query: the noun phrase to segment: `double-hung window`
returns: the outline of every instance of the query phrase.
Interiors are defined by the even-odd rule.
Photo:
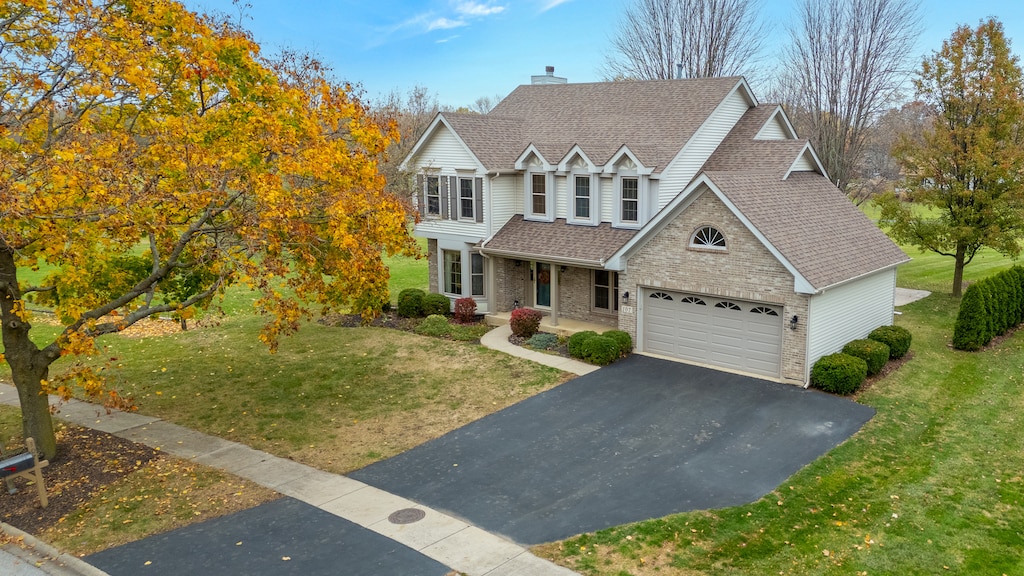
[[[484,296],[484,267],[483,256],[478,253],[471,253],[471,270],[471,296]]]
[[[439,177],[427,175],[425,184],[426,188],[425,194],[426,198],[426,215],[441,215],[441,202],[439,186]]]
[[[621,190],[621,222],[634,224],[639,222],[639,179],[636,177],[622,177],[620,182]]]
[[[605,270],[595,270],[593,284],[593,306],[596,311],[609,312],[617,312],[619,308],[618,302],[619,298],[618,273]]]
[[[443,250],[444,279],[444,292],[451,294],[462,295],[462,255],[461,251],[455,250]]]
[[[581,220],[587,220],[591,219],[591,178],[587,175],[575,175],[573,189],[574,191],[573,200],[574,219]]]
[[[532,173],[531,176],[531,213],[535,216],[546,216],[547,212],[547,178],[545,174]]]
[[[458,182],[459,188],[459,218],[474,220],[475,215],[474,211],[475,207],[474,186],[472,178],[459,178]]]

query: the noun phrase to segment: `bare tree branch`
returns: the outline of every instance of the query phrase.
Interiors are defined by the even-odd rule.
[[[798,130],[811,140],[832,181],[845,191],[864,152],[868,126],[898,98],[910,75],[909,55],[920,32],[919,2],[898,0],[801,0],[794,24],[789,27],[790,43],[785,52],[782,72],[778,75],[777,95],[784,103]]]
[[[758,4],[756,0],[638,0],[625,11],[617,35],[613,40],[613,52],[606,58],[605,73],[609,79],[672,79],[679,71],[684,78],[712,77],[734,75],[754,75],[767,29],[758,19]]]

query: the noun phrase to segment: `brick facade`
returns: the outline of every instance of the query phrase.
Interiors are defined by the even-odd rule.
[[[604,324],[611,328],[617,327],[616,315],[596,313],[591,308],[592,271],[586,268],[568,267],[562,273],[559,265],[553,265],[553,269],[559,274],[559,317],[569,319]],[[530,262],[521,261],[519,266],[515,265],[516,260],[496,257],[491,260],[494,267],[496,296],[493,300],[495,304],[494,312],[506,312],[512,309],[516,300],[523,306],[534,306],[533,285],[530,279]]]
[[[642,292],[641,287],[658,288],[699,293],[784,306],[784,320],[796,315],[801,319],[796,330],[790,330],[787,321],[784,326],[781,369],[783,381],[801,385],[805,383],[806,357],[806,322],[809,296],[794,292],[794,277],[713,193],[705,191],[686,208],[655,237],[651,239],[629,258],[626,272],[620,276],[620,290],[627,290],[632,294],[630,312],[619,311],[619,327],[631,334],[636,342],[639,308],[636,304]],[[693,249],[688,247],[691,235],[704,224],[715,227],[726,237],[727,251]]]

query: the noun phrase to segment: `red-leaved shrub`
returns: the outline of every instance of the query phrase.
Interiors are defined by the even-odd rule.
[[[529,338],[538,332],[542,316],[541,312],[537,310],[529,308],[519,308],[512,311],[511,315],[510,324],[513,335],[524,338]]]
[[[468,324],[474,321],[477,305],[474,299],[469,297],[456,299],[454,306],[454,317],[457,323]]]

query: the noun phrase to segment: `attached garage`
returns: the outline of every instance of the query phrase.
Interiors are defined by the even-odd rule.
[[[647,289],[643,292],[643,351],[707,365],[774,378],[780,377],[783,333],[783,307],[699,294]]]

